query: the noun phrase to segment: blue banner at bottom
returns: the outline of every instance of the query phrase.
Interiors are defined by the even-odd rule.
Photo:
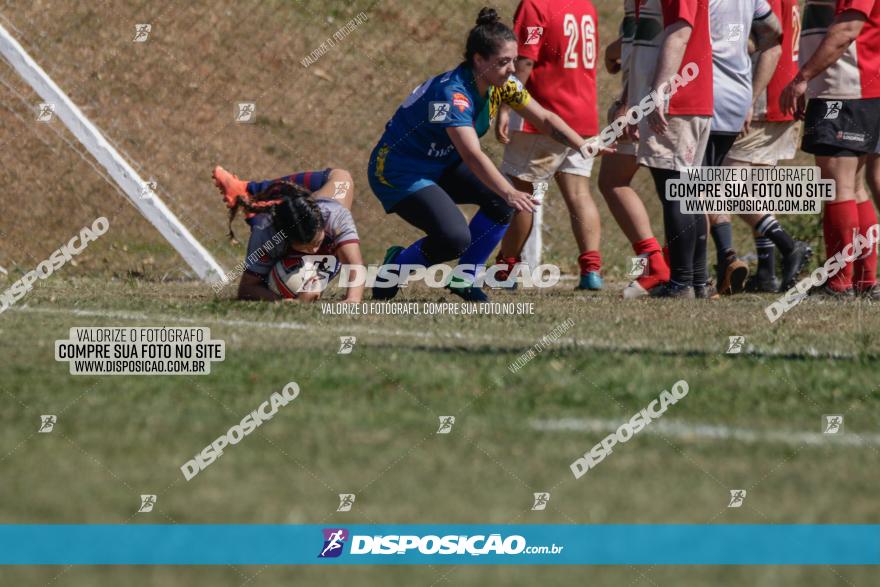
[[[0,525],[0,565],[312,565],[316,564],[407,565],[527,564],[533,565],[880,565],[880,525],[344,525]]]

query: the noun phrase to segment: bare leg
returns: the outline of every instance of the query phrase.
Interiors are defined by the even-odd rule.
[[[341,169],[332,169],[329,175],[329,179],[326,184],[312,194],[318,198],[334,199],[351,211],[355,193],[353,178],[348,171]]]
[[[644,296],[651,289],[669,280],[669,267],[664,259],[660,245],[655,239],[648,213],[643,202],[636,191],[629,186],[639,168],[635,156],[620,154],[603,155],[598,180],[600,190],[616,222],[632,245],[636,255],[647,257],[648,263],[644,273],[629,285],[623,292],[624,298],[629,299]]]
[[[634,156],[613,154],[603,156],[598,181],[600,190],[615,220],[629,241],[634,243],[654,237],[648,214],[643,202],[636,192],[629,186],[639,167]]]
[[[880,155],[875,154],[868,156],[866,166],[866,177],[867,183],[876,203],[880,208]]]
[[[816,163],[820,167],[822,178],[835,180],[837,186],[835,202],[842,202],[856,199],[856,187],[859,170],[864,164],[864,157],[816,157]]]
[[[869,195],[865,184],[868,166],[868,161],[867,157],[860,157],[857,172],[854,196],[854,198],[858,204],[870,200]]]
[[[599,250],[601,234],[600,219],[599,212],[591,195],[589,178],[582,176],[566,173],[557,173],[555,177],[566,203],[569,212],[572,230],[580,253]]]

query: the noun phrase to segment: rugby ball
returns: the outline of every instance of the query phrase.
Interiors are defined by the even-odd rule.
[[[291,257],[277,261],[270,274],[268,280],[268,286],[270,290],[286,299],[296,299],[299,294],[310,292],[321,293],[319,270],[316,264],[301,257]]]

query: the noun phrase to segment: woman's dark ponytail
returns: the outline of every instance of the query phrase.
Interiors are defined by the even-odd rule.
[[[311,192],[296,184],[285,181],[279,181],[270,185],[265,194],[266,200],[280,200],[270,208],[275,230],[283,233],[288,242],[309,243],[313,241],[318,232],[324,228],[324,219],[320,208],[311,196]]]
[[[232,223],[239,208],[251,213],[267,213],[271,215],[275,230],[282,233],[288,242],[311,243],[319,231],[324,228],[324,219],[320,208],[312,197],[312,193],[300,185],[286,181],[276,181],[260,194],[239,196],[234,207],[229,212],[229,238],[233,243],[237,243],[232,228]]]
[[[495,9],[489,7],[485,7],[481,9],[476,20],[476,25],[481,26],[489,25],[494,24],[500,21],[500,17]]]

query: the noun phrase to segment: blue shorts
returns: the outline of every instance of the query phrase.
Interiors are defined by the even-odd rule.
[[[381,143],[376,146],[371,154],[368,170],[368,178],[371,189],[380,201],[387,214],[392,212],[395,205],[412,194],[428,186],[436,185],[438,181],[451,166],[447,162],[440,166],[431,166],[429,162],[407,159],[393,154],[385,144]],[[453,166],[458,165],[458,160]]]

